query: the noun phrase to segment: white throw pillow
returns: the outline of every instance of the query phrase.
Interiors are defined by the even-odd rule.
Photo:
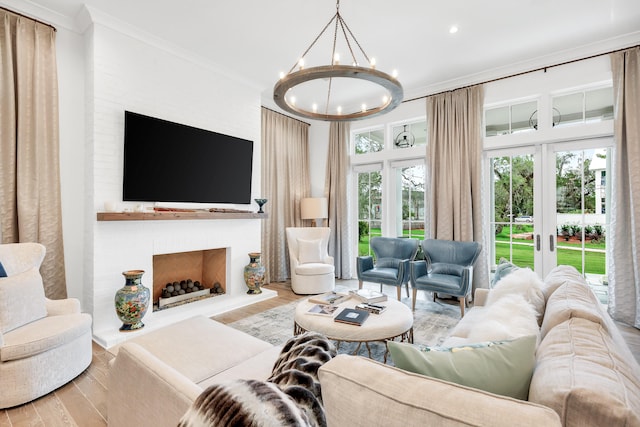
[[[303,264],[308,263],[320,263],[324,262],[324,258],[321,245],[322,239],[312,240],[297,239],[298,245],[298,259],[299,263]]]
[[[0,279],[0,332],[5,333],[29,323],[47,316],[45,297],[42,278],[37,268],[34,267],[24,272]]]
[[[505,296],[515,294],[520,295],[535,308],[538,320],[540,326],[545,308],[545,299],[543,291],[544,283],[530,268],[519,268],[519,269],[500,279],[489,293],[485,306],[490,306]]]
[[[510,339],[533,335],[539,340],[540,336],[540,330],[538,325],[536,309],[521,295],[517,294],[512,294],[504,296],[483,311],[483,315],[472,327],[466,339],[467,342],[473,342],[490,341]]]

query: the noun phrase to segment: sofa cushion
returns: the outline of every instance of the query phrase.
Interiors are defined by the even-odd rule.
[[[537,365],[532,378],[529,395],[529,401],[547,406],[557,411],[564,426],[640,426],[640,367],[628,352],[619,351],[615,343],[602,325],[580,317],[574,317],[552,328],[539,345],[536,356]]]
[[[439,347],[421,347],[406,343],[390,341],[388,345],[394,364],[401,369],[460,384],[519,399],[526,400],[535,363],[536,336],[529,336],[512,340],[473,344],[469,344],[462,347],[443,348]]]
[[[332,264],[320,263],[307,263],[305,264],[300,264],[296,267],[295,271],[296,275],[308,276],[329,274],[333,273],[335,268]]]
[[[322,252],[321,239],[311,240],[297,239],[298,247],[298,260],[300,264],[313,263],[321,263],[325,260]]]
[[[561,286],[569,281],[580,281],[584,280],[582,276],[575,267],[568,265],[559,265],[554,267],[544,279],[543,292],[546,300]]]
[[[0,360],[4,362],[26,358],[45,352],[68,343],[90,331],[92,321],[91,316],[85,313],[72,314],[46,317],[30,323],[3,335],[4,344],[0,349]]]
[[[607,328],[603,313],[600,308],[600,303],[583,279],[579,281],[573,280],[567,281],[551,294],[547,302],[547,306],[541,328],[541,337],[544,338],[549,331],[559,324],[571,318],[578,317],[583,318],[602,325],[606,330]]]
[[[0,278],[0,333],[5,333],[39,319],[44,318],[47,314],[44,290],[41,276],[37,267],[32,267],[31,269],[8,277]]]
[[[200,383],[245,360],[272,347],[271,344],[203,316],[197,316],[150,332],[130,340],[146,349],[163,362],[170,366],[195,383]]]
[[[489,393],[398,369],[363,357],[346,355],[338,355],[319,370],[323,398],[328,424],[332,426],[383,426],[387,427],[432,426],[446,427],[459,426],[474,426],[511,427],[516,424],[520,427],[560,426],[558,415],[551,409],[527,402]],[[362,404],[354,404],[354,399]]]

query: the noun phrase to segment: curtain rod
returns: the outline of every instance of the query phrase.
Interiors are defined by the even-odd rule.
[[[311,124],[296,118],[290,116],[286,114],[279,112],[267,107],[261,106],[261,108],[265,109],[272,112],[283,116],[300,122],[309,126],[311,126]]]
[[[443,91],[432,94],[417,97],[403,101],[403,103],[426,98],[431,96],[435,96],[450,92],[457,90],[469,88],[473,86],[482,85],[506,79],[523,75],[540,71],[544,71],[546,73],[547,69],[565,65],[590,59],[639,47],[640,45],[637,45],[614,50],[585,57],[571,60],[538,68],[492,79],[478,83],[471,84],[457,88]]]
[[[57,32],[57,28],[50,24],[34,18],[30,16],[11,10],[4,7],[0,6],[0,10],[1,9],[13,14],[29,19],[41,24],[47,26],[51,28],[56,32]]]

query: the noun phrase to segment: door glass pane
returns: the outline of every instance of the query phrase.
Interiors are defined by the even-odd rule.
[[[382,175],[380,171],[374,171],[372,172],[364,172],[358,174],[358,225],[359,230],[358,253],[359,256],[372,254],[369,244],[371,236],[381,236],[381,229],[382,211],[381,207],[382,199]]]
[[[384,132],[383,128],[378,130],[375,130],[363,132],[355,134],[354,138],[355,144],[355,154],[361,154],[370,153],[382,151],[384,147]]]
[[[496,265],[503,258],[512,262],[521,267],[527,267],[534,268],[534,252],[533,229],[534,224],[533,211],[533,195],[534,161],[532,155],[521,155],[519,156],[507,156],[491,158],[492,178],[492,214],[491,225],[494,232],[492,248],[494,253],[494,261]]]
[[[424,240],[424,232],[425,206],[424,202],[425,180],[425,169],[424,165],[416,165],[397,169],[397,175],[398,181],[401,191],[397,192],[398,198],[396,205],[401,207],[401,215],[398,215],[398,229],[402,231],[400,236]]]
[[[607,159],[610,158],[610,150],[606,149],[565,151],[556,153],[556,183],[557,263],[572,265],[585,276],[603,302],[606,302],[606,233],[607,225],[606,208],[608,197],[606,181],[608,163]]]

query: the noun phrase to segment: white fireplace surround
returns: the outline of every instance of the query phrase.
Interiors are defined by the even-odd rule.
[[[95,246],[94,261],[93,306],[94,340],[107,349],[128,339],[172,323],[197,315],[211,316],[277,296],[276,292],[265,288],[260,295],[248,295],[243,276],[244,266],[249,263],[248,252],[260,252],[260,219],[221,219],[217,220],[143,221],[97,221],[95,239],[101,243]],[[226,294],[155,312],[150,307],[143,319],[145,327],[136,332],[119,332],[121,324],[115,313],[114,302],[115,292],[124,285],[123,271],[134,269],[146,270],[141,282],[152,290],[153,283],[153,255],[209,249],[226,247]]]

